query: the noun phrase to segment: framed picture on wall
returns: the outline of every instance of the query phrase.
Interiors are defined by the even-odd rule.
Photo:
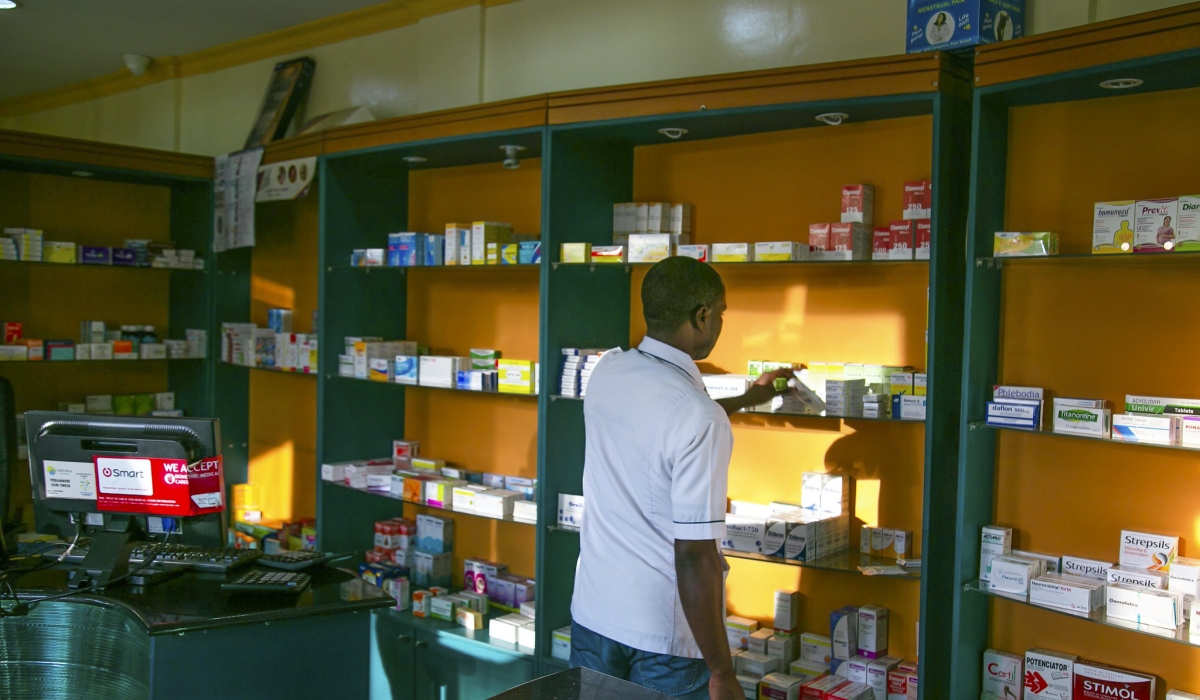
[[[253,128],[244,147],[246,149],[261,147],[284,137],[291,121],[295,116],[309,89],[315,68],[315,61],[307,57],[281,62],[275,65],[273,74]]]

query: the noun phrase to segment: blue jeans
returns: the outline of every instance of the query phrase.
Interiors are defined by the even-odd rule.
[[[709,700],[708,683],[710,674],[704,660],[641,651],[612,640],[578,624],[572,623],[570,666],[583,667],[631,682],[666,695],[687,700]]]

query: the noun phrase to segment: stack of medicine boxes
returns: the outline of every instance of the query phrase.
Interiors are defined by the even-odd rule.
[[[731,513],[726,516],[726,537],[721,541],[724,549],[760,554],[799,561],[808,562],[849,549],[849,512],[852,508],[849,477],[815,472],[802,473],[802,485],[800,503],[775,502],[768,505],[731,500]]]

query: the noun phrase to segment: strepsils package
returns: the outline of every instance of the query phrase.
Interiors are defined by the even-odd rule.
[[[1121,535],[1121,545],[1119,563],[1122,567],[1169,572],[1171,564],[1178,552],[1179,540],[1177,536],[1159,535],[1127,530],[1122,530]]]

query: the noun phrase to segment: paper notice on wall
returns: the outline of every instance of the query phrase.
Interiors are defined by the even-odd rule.
[[[230,249],[255,246],[254,206],[258,181],[258,171],[264,149],[258,148],[217,157],[214,164],[214,250],[218,252]]]
[[[261,166],[258,170],[257,202],[293,200],[306,195],[316,175],[316,157],[310,157]]]

